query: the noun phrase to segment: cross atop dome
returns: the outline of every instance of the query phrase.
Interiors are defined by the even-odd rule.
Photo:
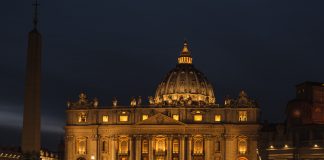
[[[180,57],[178,59],[178,63],[181,64],[192,64],[192,59],[191,54],[188,48],[188,43],[186,39],[184,42],[183,48],[181,52]]]

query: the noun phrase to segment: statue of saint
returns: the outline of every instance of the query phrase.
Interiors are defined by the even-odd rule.
[[[116,97],[114,97],[112,101],[112,104],[115,108],[117,106],[118,102]]]
[[[135,98],[133,96],[131,99],[130,105],[132,106],[136,106],[136,102],[137,103]]]
[[[97,108],[99,106],[99,102],[98,98],[94,98],[93,103],[94,108]]]
[[[149,104],[152,105],[154,104],[154,98],[151,96],[148,97],[149,101]]]

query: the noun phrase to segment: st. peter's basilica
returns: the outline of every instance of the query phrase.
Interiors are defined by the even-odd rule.
[[[111,106],[100,106],[97,98],[89,99],[85,93],[81,93],[78,100],[72,102],[68,102],[67,116],[65,147],[66,159],[71,160],[90,160],[94,159],[103,160],[254,160],[258,159],[257,141],[258,137],[260,111],[256,102],[248,97],[247,93],[243,91],[239,92],[237,98],[226,98],[223,103],[216,100],[213,86],[207,79],[204,74],[195,68],[187,42],[185,41],[178,60],[178,64],[166,75],[162,82],[158,85],[154,96],[148,97],[148,105],[142,102],[142,97],[132,98],[129,106],[121,106],[116,98],[113,99]]]

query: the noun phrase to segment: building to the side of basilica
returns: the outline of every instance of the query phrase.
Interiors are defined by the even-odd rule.
[[[237,98],[226,98],[224,104],[217,104],[212,85],[210,84],[205,76],[193,66],[191,54],[188,48],[187,42],[185,42],[179,58],[176,67],[170,71],[162,82],[158,86],[154,97],[148,97],[149,101],[147,105],[143,103],[141,98],[132,98],[129,106],[123,106],[119,105],[117,99],[114,99],[111,106],[100,106],[97,99],[89,100],[85,94],[81,93],[78,100],[74,102],[68,102],[67,117],[65,144],[65,155],[67,160],[89,160],[93,159],[100,160],[254,160],[258,159],[257,148],[259,124],[259,108],[255,101],[251,100],[244,91],[240,92]]]
[[[286,110],[286,122],[281,124],[264,124],[260,134],[260,154],[263,159],[276,160],[324,160],[324,83],[312,82],[305,82],[296,86],[296,98],[288,102]]]

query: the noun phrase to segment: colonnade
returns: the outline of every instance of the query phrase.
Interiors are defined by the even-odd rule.
[[[179,160],[192,160],[195,145],[194,147],[193,141],[194,137],[193,135],[158,135],[164,137],[165,137],[165,153],[162,157],[163,160],[172,160],[173,156],[176,154]],[[143,139],[148,140],[148,154],[146,154],[148,160],[152,160],[157,158],[155,155],[156,147],[155,143],[155,139],[157,135],[151,135],[147,136],[143,135],[131,135],[127,137],[129,138],[128,152],[129,150],[127,160],[142,160],[142,143]],[[203,153],[200,155],[204,156],[204,159],[211,159],[212,153],[211,138],[208,136],[202,136],[204,142],[203,145]],[[118,138],[113,136],[110,140],[110,159],[114,160],[118,160]],[[178,138],[178,153],[173,154],[173,140]]]

